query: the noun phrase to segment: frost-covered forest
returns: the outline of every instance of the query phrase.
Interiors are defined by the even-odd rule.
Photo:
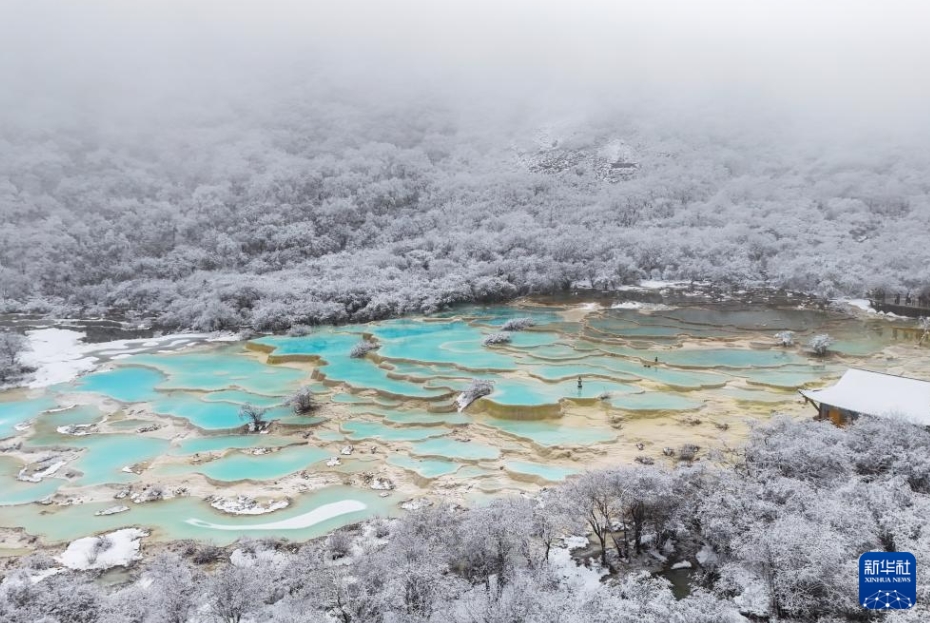
[[[703,462],[672,468],[638,466],[591,473],[533,498],[501,499],[482,507],[463,509],[438,505],[389,520],[382,519],[342,529],[321,540],[302,545],[273,540],[241,541],[227,550],[202,543],[177,543],[169,551],[151,555],[124,583],[94,582],[94,572],[50,573],[57,565],[48,554],[35,554],[13,563],[0,584],[0,620],[10,623],[282,622],[417,622],[508,623],[512,622],[717,623],[763,620],[836,622],[872,620],[857,603],[857,557],[864,551],[910,551],[920,560],[930,555],[930,534],[925,520],[930,508],[930,432],[891,420],[863,420],[843,430],[828,423],[777,419],[754,432],[747,446],[722,466]],[[651,573],[684,562],[693,568],[691,595],[677,600],[666,580]],[[913,610],[884,613],[887,621],[926,621],[930,596],[922,584]],[[569,538],[574,558],[569,557],[564,536],[586,534],[590,539]]]
[[[930,283],[930,252],[921,237],[930,225],[930,155],[927,144],[924,54],[912,49],[921,19],[861,7],[832,16],[790,6],[759,21],[738,11],[654,6],[562,5],[404,2],[345,7],[274,0],[261,11],[236,3],[145,2],[137,6],[94,0],[89,10],[53,0],[20,4],[0,26],[5,53],[0,56],[0,310],[44,312],[64,316],[112,314],[153,317],[162,325],[210,329],[249,326],[259,330],[432,311],[456,302],[497,300],[582,286],[604,289],[646,278],[705,280],[724,285],[782,287],[825,295],[862,295],[872,287],[918,290]],[[813,42],[800,38],[808,27],[819,33]],[[856,29],[885,28],[865,37]]]
[[[457,302],[500,300],[524,294],[563,291],[580,282],[603,290],[644,278],[699,280],[738,285],[765,284],[828,295],[860,295],[873,286],[916,289],[930,282],[928,249],[916,232],[930,229],[930,155],[918,152],[806,144],[777,136],[781,129],[744,134],[744,127],[710,126],[699,119],[669,120],[659,129],[623,110],[554,127],[541,122],[497,131],[439,101],[389,102],[340,97],[339,92],[299,88],[240,111],[212,111],[184,124],[123,133],[94,123],[55,128],[0,125],[0,296],[5,309],[89,315],[109,313],[156,316],[162,324],[212,330],[247,325],[259,330],[282,329],[292,324],[371,319],[412,312],[429,312]]]

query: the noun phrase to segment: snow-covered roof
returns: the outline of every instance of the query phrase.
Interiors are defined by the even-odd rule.
[[[801,390],[801,394],[812,401],[867,415],[881,417],[900,417],[916,424],[930,426],[930,382],[900,376],[857,369],[849,369],[835,385],[819,390]]]

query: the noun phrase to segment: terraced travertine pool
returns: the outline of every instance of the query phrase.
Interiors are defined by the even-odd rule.
[[[195,538],[226,542],[245,534],[308,538],[364,517],[401,512],[400,502],[416,499],[465,501],[557,483],[588,469],[637,459],[674,462],[662,450],[694,442],[704,451],[742,438],[752,421],[765,420],[775,411],[802,416],[813,413],[798,400],[797,388],[825,384],[851,366],[926,376],[926,359],[901,322],[809,309],[730,305],[609,309],[595,305],[564,307],[522,304],[509,306],[470,306],[433,316],[318,329],[303,337],[265,336],[246,342],[194,345],[183,351],[130,354],[74,381],[37,389],[0,392],[0,528],[21,528],[52,542],[135,524],[153,529],[155,538]],[[287,499],[289,506],[264,517],[233,515],[210,508],[210,499],[251,496],[260,504]],[[268,434],[246,434],[239,410],[246,403],[263,409],[274,422]],[[494,380],[494,390],[459,413],[452,400],[475,378]],[[536,324],[501,345],[485,346],[482,340],[512,318],[531,318]],[[802,346],[811,335],[826,331],[837,338],[834,354],[816,359]],[[309,416],[294,414],[286,400],[301,387],[309,387],[320,406]],[[348,356],[352,347],[367,335],[379,348],[361,359]],[[780,330],[795,330],[799,346],[779,347],[772,335]],[[115,506],[128,506],[128,512],[95,515]]]

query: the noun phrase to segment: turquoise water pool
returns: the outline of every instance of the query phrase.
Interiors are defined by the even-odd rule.
[[[506,470],[520,474],[534,476],[550,481],[555,482],[563,481],[568,477],[579,473],[578,469],[554,466],[538,463],[523,461],[506,461],[504,464]]]
[[[459,470],[461,466],[455,462],[443,459],[418,459],[407,456],[394,454],[388,458],[388,463],[414,472],[422,477],[430,479],[452,474]]]
[[[17,435],[16,426],[24,422],[35,419],[43,412],[57,407],[57,401],[52,396],[43,396],[38,398],[26,400],[19,400],[0,402],[0,439]]]
[[[411,455],[423,457],[434,457],[475,461],[494,459],[500,457],[500,449],[476,442],[467,442],[444,438],[437,438],[423,441],[412,444]]]

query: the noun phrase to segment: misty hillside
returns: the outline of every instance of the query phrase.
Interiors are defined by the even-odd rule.
[[[417,17],[434,21],[432,29],[410,29],[405,12],[370,15],[366,23],[334,10],[323,23],[289,5],[294,28],[283,28],[279,14],[229,10],[216,33],[183,11],[132,13],[114,5],[99,16],[41,2],[14,13],[2,32],[19,62],[0,64],[0,77],[9,88],[0,93],[0,309],[74,315],[154,316],[164,325],[209,329],[248,325],[264,331],[301,323],[372,319],[410,312],[430,312],[456,302],[500,300],[523,294],[561,291],[581,282],[603,290],[645,278],[705,280],[724,285],[769,285],[825,295],[862,295],[872,287],[920,289],[930,283],[930,251],[921,239],[930,224],[930,153],[899,105],[921,101],[901,96],[923,84],[901,74],[901,93],[882,96],[887,73],[852,56],[828,78],[798,50],[777,47],[783,68],[756,70],[768,42],[751,52],[738,39],[734,53],[709,65],[698,55],[635,55],[617,41],[635,41],[635,19],[646,20],[660,43],[656,28],[701,16],[623,12],[623,23],[602,23],[586,10],[559,18],[585,20],[591,50],[566,44],[561,21],[536,25],[540,33],[487,28],[482,45],[466,63],[453,54],[472,39],[460,21],[474,18],[466,6],[448,7],[451,17],[420,4]],[[408,50],[373,27],[380,20],[407,33]],[[742,85],[741,54],[765,89]],[[884,49],[903,73],[909,59],[896,48],[900,35]],[[526,25],[527,15],[515,9],[498,16]],[[647,87],[642,75],[667,81],[665,88]]]
[[[892,153],[826,154],[720,132],[713,136],[653,132],[628,117],[569,127],[521,127],[504,136],[488,136],[478,124],[467,125],[442,106],[381,108],[308,98],[236,117],[220,117],[169,130],[114,134],[101,127],[71,128],[55,135],[4,128],[0,151],[0,289],[5,307],[73,314],[128,313],[154,315],[167,324],[217,329],[250,322],[257,329],[283,328],[292,323],[377,318],[408,312],[432,311],[455,302],[505,299],[520,294],[557,291],[584,279],[603,289],[644,278],[691,279],[736,284],[768,284],[824,294],[861,294],[871,286],[917,287],[928,282],[928,249],[912,234],[930,225],[930,189],[924,160]]]

